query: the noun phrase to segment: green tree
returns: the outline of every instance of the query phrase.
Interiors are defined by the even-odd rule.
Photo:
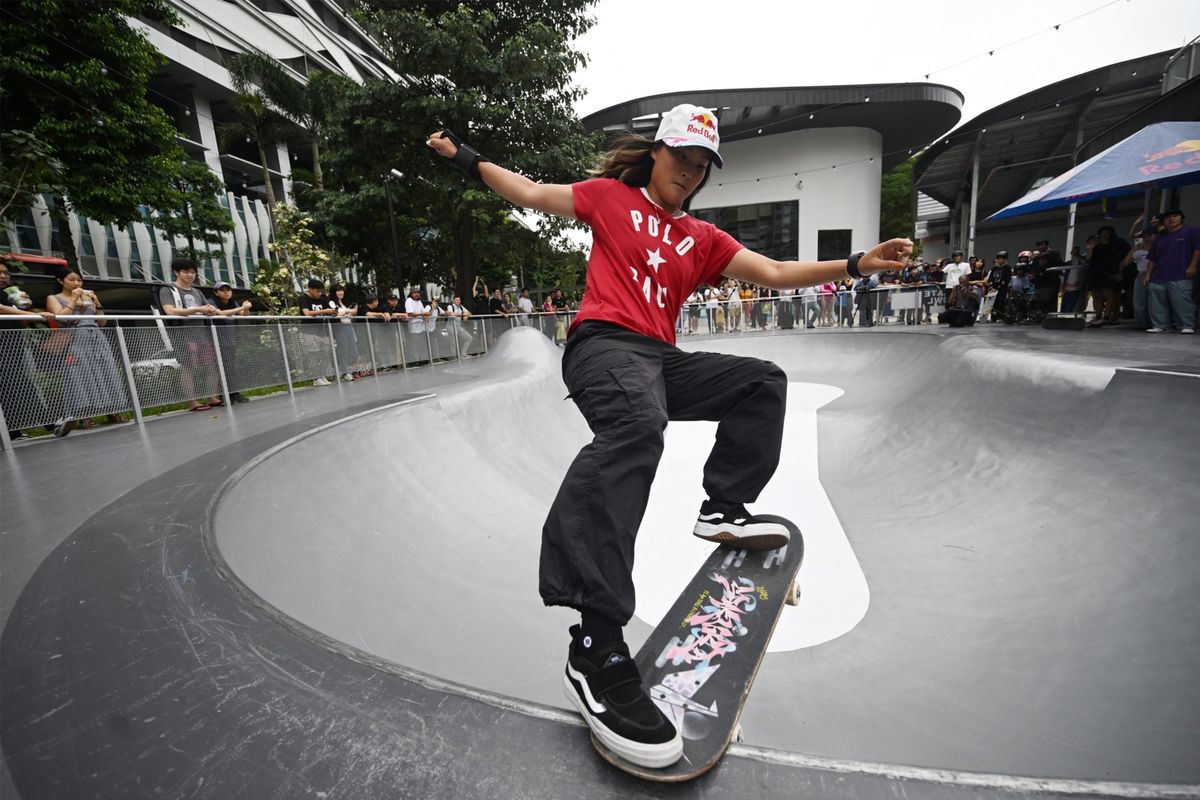
[[[886,240],[892,238],[911,238],[914,234],[912,171],[916,160],[915,156],[898,165],[882,176],[881,183],[880,227],[880,240]]]
[[[54,158],[48,146],[27,131],[17,130],[0,131],[0,219],[8,220],[20,217],[35,203],[38,196],[49,194],[62,194],[63,167],[62,162]]]
[[[518,232],[506,221],[509,205],[488,189],[467,180],[445,161],[433,158],[423,141],[430,132],[447,126],[497,162],[539,181],[568,182],[579,179],[598,157],[598,138],[587,134],[572,109],[582,92],[571,83],[573,72],[586,61],[572,43],[594,23],[587,12],[593,0],[544,0],[527,3],[496,3],[489,0],[432,0],[419,5],[362,0],[351,7],[387,51],[391,68],[406,79],[402,82],[377,81],[343,94],[332,118],[326,163],[340,198],[324,192],[314,207],[341,252],[355,253],[380,275],[391,274],[391,249],[381,177],[396,168],[406,176],[394,185],[405,280],[436,280],[468,296],[479,268],[508,259]]]
[[[0,17],[0,131],[26,131],[41,141],[61,164],[60,186],[50,211],[59,221],[60,241],[68,262],[76,266],[79,260],[67,228],[66,194],[74,210],[100,222],[121,224],[139,217],[140,205],[162,206],[168,190],[168,179],[177,172],[182,156],[175,128],[167,114],[147,98],[147,83],[164,59],[145,37],[127,22],[135,16],[167,27],[177,21],[168,0],[75,0],[69,3],[40,0],[5,0]]]
[[[218,202],[218,193],[224,192],[224,183],[203,162],[185,158],[181,163],[181,170],[170,182],[170,193],[165,205],[157,209],[165,213],[154,221],[155,226],[171,236],[182,236],[188,240],[188,256],[200,262],[210,257],[211,247],[224,245],[224,234],[235,228],[230,213]]]

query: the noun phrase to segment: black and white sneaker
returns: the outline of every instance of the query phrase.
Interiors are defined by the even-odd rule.
[[[608,749],[633,764],[654,769],[665,768],[679,760],[683,751],[682,737],[671,722],[654,703],[643,689],[640,673],[624,643],[593,653],[590,637],[580,637],[580,626],[570,628],[572,638],[564,679],[564,693],[583,717],[595,737]]]
[[[693,531],[695,536],[710,541],[739,546],[751,550],[771,550],[781,548],[789,543],[790,533],[785,525],[750,515],[743,504],[729,504],[707,499],[702,505],[699,516]]]

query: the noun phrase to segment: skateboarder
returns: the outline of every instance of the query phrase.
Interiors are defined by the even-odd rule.
[[[564,687],[592,730],[606,730],[605,742],[623,759],[648,767],[667,767],[682,754],[682,736],[648,696],[622,635],[635,607],[632,574],[635,541],[670,420],[717,420],[716,442],[703,470],[706,495],[694,527],[695,535],[752,549],[777,549],[788,542],[787,527],[750,514],[744,505],[755,501],[778,465],[786,394],[786,375],[774,364],[754,358],[679,350],[675,345],[675,322],[682,304],[700,284],[714,285],[724,276],[774,289],[797,288],[901,267],[912,242],[896,238],[841,261],[781,263],[746,249],[724,231],[688,215],[691,198],[706,184],[713,166],[720,168],[718,121],[709,110],[685,103],[664,114],[654,140],[630,133],[617,137],[591,179],[569,185],[540,184],[496,165],[447,130],[431,134],[425,144],[515,205],[587,223],[594,233],[584,299],[571,329],[563,357],[563,381],[595,436],[569,467],[543,527],[539,588],[546,605],[564,605],[581,611],[581,624],[572,627]]]

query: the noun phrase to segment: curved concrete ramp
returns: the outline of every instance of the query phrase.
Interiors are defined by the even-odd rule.
[[[784,616],[800,644],[768,655],[743,719],[749,743],[829,758],[1055,778],[1190,782],[1200,779],[1198,716],[1200,693],[1193,678],[1200,651],[1200,627],[1194,623],[1200,576],[1178,566],[1200,558],[1192,461],[1200,448],[1200,427],[1179,430],[1144,412],[1147,391],[1162,414],[1200,394],[1200,379],[1120,372],[1112,359],[1031,352],[982,339],[927,334],[784,337],[703,342],[706,348],[748,352],[777,361],[791,378],[790,399],[820,395],[815,446],[789,426],[783,466],[757,507],[798,520],[808,537],[804,606]],[[469,366],[476,379],[421,403],[381,411],[297,440],[253,466],[228,490],[216,513],[217,542],[234,573],[271,606],[356,650],[461,684],[565,708],[557,686],[571,611],[542,608],[535,590],[540,524],[570,458],[590,436],[558,379],[559,353],[543,336],[517,329],[486,361]],[[672,597],[708,547],[687,535],[699,499],[698,465],[712,440],[712,427],[672,425],[648,523],[639,538],[639,615],[630,632],[639,641],[657,618],[645,608],[661,584]],[[819,480],[788,458],[818,447]],[[822,637],[805,634],[845,608],[847,619]],[[1152,487],[1152,505],[1137,502]]]
[[[751,745],[736,746],[717,769],[690,785],[654,787],[614,771],[593,755],[580,722],[547,696],[538,674],[558,675],[569,613],[538,606],[535,576],[540,507],[585,433],[555,381],[557,352],[519,331],[487,358],[460,368],[465,380],[433,397],[409,397],[403,405],[369,404],[279,427],[170,470],[101,509],[46,559],[16,601],[0,643],[0,742],[15,785],[23,798],[203,797],[208,798],[816,796],[949,798],[1200,797],[1197,599],[1194,477],[1197,427],[1162,425],[1178,408],[1196,408],[1196,362],[1184,353],[1167,372],[1101,353],[1035,352],[1057,340],[897,334],[834,335],[703,343],[773,357],[797,384],[832,386],[843,393],[816,409],[819,482],[868,591],[861,619],[831,639],[768,655],[745,718]],[[365,553],[376,562],[355,573],[343,564]],[[1001,350],[1024,350],[1031,369]]]

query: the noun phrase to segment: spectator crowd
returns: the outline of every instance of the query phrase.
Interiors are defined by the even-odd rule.
[[[732,333],[801,327],[870,327],[887,318],[906,325],[943,323],[956,328],[980,322],[1018,324],[1039,322],[1052,314],[1089,318],[1088,327],[1124,325],[1153,334],[1195,332],[1200,296],[1200,227],[1187,225],[1183,211],[1174,208],[1134,223],[1126,238],[1107,224],[1064,257],[1044,238],[1012,260],[1007,250],[1000,250],[988,261],[956,250],[946,259],[908,258],[902,269],[788,292],[776,292],[731,279],[695,290],[686,303],[676,326],[680,335]],[[77,270],[61,268],[44,310],[35,309],[27,293],[14,283],[9,268],[0,263],[0,406],[10,421],[19,407],[27,418],[47,418],[48,403],[33,375],[49,364],[59,374],[62,412],[51,433],[61,438],[80,424],[123,423],[130,403],[117,357],[103,330],[107,323],[103,306]],[[577,308],[577,299],[556,288],[535,301],[527,289],[506,293],[477,281],[469,304],[461,296],[427,297],[416,287],[403,299],[395,292],[366,291],[351,299],[346,286],[311,279],[297,301],[303,353],[326,352],[332,339],[333,367],[340,379],[354,382],[373,373],[355,322],[404,324],[409,348],[406,364],[435,361],[429,334],[452,336],[456,353],[466,353],[484,330],[470,320],[481,317],[507,321],[511,325],[553,324],[549,333],[558,344],[565,344],[570,312]],[[235,319],[251,314],[251,302],[233,300],[233,286],[219,280],[208,297],[196,286],[197,266],[186,258],[171,264],[174,281],[155,290],[154,303],[165,320],[188,409],[199,411],[248,400],[238,392],[220,392],[222,374],[226,386],[239,383]],[[52,330],[32,344],[3,332],[48,325]],[[315,377],[314,385],[330,385],[329,374]],[[19,438],[23,431],[10,424],[10,437]],[[220,366],[213,343],[213,329],[220,349]]]

